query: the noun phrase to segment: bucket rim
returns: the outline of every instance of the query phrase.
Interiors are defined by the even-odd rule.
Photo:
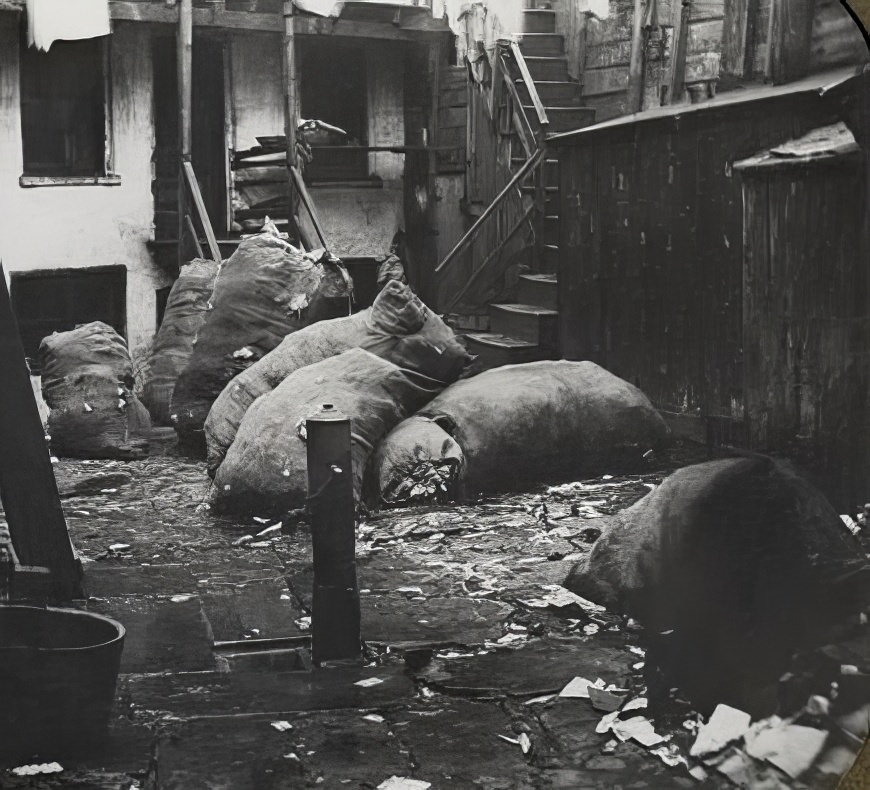
[[[126,628],[119,622],[102,614],[64,607],[37,606],[24,604],[5,603],[0,605],[0,614],[5,610],[28,610],[34,612],[49,612],[86,618],[100,620],[112,626],[116,631],[115,636],[108,640],[84,646],[54,647],[26,646],[0,646],[0,654],[13,651],[49,653],[75,653],[88,651],[122,642],[126,634]]]

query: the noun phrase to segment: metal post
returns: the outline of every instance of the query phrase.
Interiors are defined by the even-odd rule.
[[[312,657],[314,662],[357,658],[361,654],[360,631],[360,606],[355,563],[355,530],[350,419],[328,404],[306,421],[309,504],[312,526],[314,577],[312,622]]]

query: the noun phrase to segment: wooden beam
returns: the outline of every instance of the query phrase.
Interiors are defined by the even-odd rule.
[[[684,88],[686,66],[690,13],[691,5],[685,0],[674,5],[674,37],[671,76],[671,82],[668,103],[675,104],[681,101]]]
[[[314,17],[295,15],[294,25],[296,35],[324,35],[361,38],[370,38],[406,41],[418,41],[443,36],[446,31],[417,30],[369,21]],[[275,14],[226,10],[216,6],[211,9],[193,8],[193,24],[197,27],[226,29],[277,34],[284,34],[285,26],[282,16]],[[173,6],[140,0],[110,0],[110,17],[115,20],[142,22],[161,24],[177,24],[180,4]],[[17,11],[19,0],[0,0],[1,4],[12,5]],[[20,0],[20,7],[24,8],[24,0]]]
[[[627,101],[627,108],[630,113],[641,112],[643,103],[643,85],[645,61],[645,38],[642,25],[644,10],[644,0],[634,0],[632,23],[632,39],[629,69],[629,79]]]
[[[791,82],[800,79],[808,74],[815,0],[774,0],[772,7],[769,71],[767,76],[776,84]]]
[[[759,0],[725,0],[724,9],[725,14],[722,44],[722,55],[720,71],[723,76],[744,80],[752,78],[755,42],[755,28],[758,12]]]
[[[0,497],[15,551],[22,565],[47,567],[50,571],[53,595],[62,601],[81,596],[81,569],[70,540],[50,459],[10,298],[2,265],[0,264],[0,400],[0,484]]]
[[[179,241],[178,246],[178,266],[184,265],[186,253],[184,242],[186,229],[185,218],[188,212],[188,195],[185,183],[184,162],[189,162],[191,157],[192,123],[192,0],[181,0],[176,15],[176,51],[177,85],[179,152],[177,237]]]
[[[192,0],[180,0],[177,33],[177,60],[180,152],[182,159],[189,161],[191,156],[192,126],[192,38],[193,24],[192,13],[193,9]]]
[[[282,68],[285,136],[286,144],[286,175],[289,200],[288,205],[289,215],[288,219],[291,228],[295,226],[298,209],[299,198],[293,172],[297,165],[296,146],[297,141],[298,107],[295,30],[295,12],[293,0],[283,0],[283,53]],[[301,229],[297,227],[300,234],[301,241]]]

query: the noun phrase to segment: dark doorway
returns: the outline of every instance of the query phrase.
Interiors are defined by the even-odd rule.
[[[155,148],[153,153],[154,169],[154,180],[152,184],[155,213],[155,238],[159,241],[176,240],[178,233],[178,183],[180,152],[176,62],[176,44],[174,36],[154,36],[152,43],[154,95]]]
[[[11,301],[27,357],[36,362],[39,345],[42,339],[53,332],[70,330],[79,324],[101,321],[111,326],[122,336],[126,337],[126,269],[123,265],[82,269],[65,269],[48,272],[11,272]]]
[[[355,180],[368,178],[368,153],[359,146],[365,146],[367,139],[367,89],[364,48],[356,42],[332,41],[319,38],[315,41],[302,41],[300,47],[301,114],[303,118],[320,120],[344,130],[348,135],[348,144],[344,149],[314,150],[314,160],[306,168],[306,177],[311,180]]]
[[[225,236],[227,231],[227,210],[228,200],[226,171],[228,154],[225,136],[224,69],[224,42],[197,36],[193,43],[192,78],[192,162],[212,226],[218,236]]]

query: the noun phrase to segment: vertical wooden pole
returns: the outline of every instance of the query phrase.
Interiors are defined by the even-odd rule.
[[[282,73],[283,79],[284,110],[286,149],[286,158],[288,182],[288,207],[290,228],[296,228],[299,199],[292,174],[291,169],[297,166],[296,145],[296,135],[298,120],[298,92],[296,62],[296,46],[294,22],[294,5],[292,0],[284,0],[283,7],[284,29],[284,53]]]
[[[421,280],[419,287],[421,298],[429,304],[433,303],[436,291],[436,285],[433,281],[434,269],[438,262],[437,257],[435,209],[437,165],[436,154],[432,147],[438,145],[440,77],[442,40],[438,38],[430,43],[429,54],[429,69],[432,91],[428,145],[430,149],[428,153],[427,203],[425,220],[426,234],[425,248],[428,253],[420,268]]]
[[[730,77],[738,81],[750,79],[752,75],[755,43],[754,33],[758,12],[759,0],[725,0],[724,9],[725,15],[722,44],[722,56],[720,72],[720,80]]]
[[[641,112],[643,103],[643,82],[645,66],[645,38],[642,25],[644,12],[644,0],[634,0],[631,51],[630,56],[627,107],[629,113]]]
[[[179,122],[179,146],[180,158],[178,170],[178,258],[179,266],[185,263],[185,246],[184,241],[187,230],[185,218],[188,208],[187,194],[182,163],[191,160],[192,144],[192,40],[193,34],[192,11],[193,0],[179,0],[179,18],[176,36],[177,54],[177,79]]]
[[[674,10],[674,38],[672,54],[672,64],[669,103],[676,104],[681,101],[684,88],[689,24],[690,18],[690,3],[685,0],[677,5]]]
[[[53,596],[62,600],[81,596],[81,570],[70,540],[37,406],[34,397],[24,353],[6,284],[5,274],[0,263],[0,389],[0,478],[0,496],[15,551],[22,565],[47,567],[50,571]]]
[[[786,83],[802,78],[808,73],[815,0],[774,0],[772,4],[769,46],[769,67],[767,76],[776,84]]]

